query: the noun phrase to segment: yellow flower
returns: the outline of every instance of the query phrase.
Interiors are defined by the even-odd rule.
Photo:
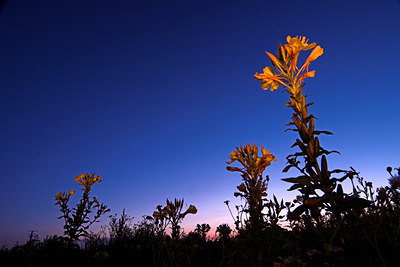
[[[314,77],[315,75],[315,69],[314,71],[308,72],[305,73],[301,75],[299,79],[299,83],[302,83],[304,79],[310,77]]]
[[[270,162],[272,161],[276,161],[276,159],[274,155],[269,151],[266,148],[265,150],[263,145],[261,148],[262,155],[263,153],[263,158],[265,158],[265,160]]]
[[[94,179],[93,177],[93,181],[94,183],[101,182],[101,177],[97,175]]]
[[[185,213],[186,213],[189,214],[187,213],[196,214],[197,212],[197,208],[195,206],[191,205],[190,205],[188,209]]]
[[[292,70],[297,68],[297,61],[299,53],[303,50],[307,50],[311,49],[315,47],[316,43],[314,43],[308,44],[308,39],[305,38],[307,37],[293,37],[287,36],[287,44],[285,44],[285,49],[287,53],[290,60],[290,69]]]
[[[69,195],[71,195],[75,194],[75,191],[74,190],[70,190],[68,191]]]
[[[85,178],[85,174],[83,173],[80,174],[74,178],[75,181],[79,181],[84,178]]]
[[[309,61],[310,62],[315,60],[324,53],[323,47],[322,49],[321,46],[316,46],[318,47],[315,47],[309,56],[306,61]]]
[[[324,52],[323,48],[320,47],[322,46],[316,46],[310,54],[308,58],[307,58],[305,63],[302,67],[301,69],[307,68],[306,69],[308,73],[308,68],[310,63],[315,60],[323,54]]]
[[[236,150],[234,151],[230,154],[230,160],[231,161],[227,162],[227,164],[231,164],[232,163],[238,159],[237,151]]]
[[[57,193],[55,196],[56,201],[57,200],[61,200],[63,197],[64,193],[60,192],[61,193]]]
[[[273,91],[279,88],[280,83],[282,83],[282,79],[278,77],[281,75],[275,75],[271,67],[268,66],[263,69],[263,73],[261,74],[256,73],[254,76],[256,79],[261,80],[262,89],[267,90],[271,87],[271,91]]]
[[[262,157],[258,157],[258,148],[256,144],[252,145],[248,144],[244,146],[237,147],[235,151],[232,152],[230,158],[232,160],[226,163],[230,164],[237,160],[242,164],[248,174],[253,177],[253,175],[257,176],[262,174],[266,167],[270,165],[271,161],[276,161],[276,159],[269,150],[264,149],[264,146],[261,147]],[[244,170],[237,168],[227,167],[229,171],[239,171],[243,173]]]
[[[272,54],[266,51],[266,52],[269,57],[271,61],[271,62],[275,68],[280,69],[278,70],[282,73],[284,72],[282,68],[283,66],[281,60],[277,58]]]

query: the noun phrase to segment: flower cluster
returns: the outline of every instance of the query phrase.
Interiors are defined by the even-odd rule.
[[[278,89],[280,85],[285,86],[292,94],[299,90],[301,85],[305,78],[311,77],[315,77],[315,71],[309,71],[309,64],[323,54],[323,49],[315,43],[308,44],[308,39],[305,37],[293,37],[287,36],[287,44],[283,45],[281,44],[276,58],[273,54],[266,52],[270,59],[272,64],[279,73],[275,73],[273,69],[268,66],[263,69],[263,74],[256,73],[254,77],[261,81],[262,88],[267,91],[270,87],[271,92]],[[302,67],[299,70],[297,66],[298,57],[301,51],[313,49],[314,48],[306,60]]]
[[[157,222],[161,224],[163,228],[162,233],[168,224],[171,224],[172,236],[173,239],[176,240],[179,238],[180,232],[180,228],[179,224],[184,218],[188,214],[197,214],[197,208],[191,204],[185,212],[182,212],[183,207],[184,203],[184,199],[177,199],[175,198],[173,202],[166,199],[166,205],[163,209],[161,205],[156,206],[157,211],[153,211],[153,217]]]
[[[60,192],[55,195],[56,202],[55,205],[58,205],[62,214],[59,219],[63,218],[65,222],[64,228],[64,232],[69,238],[72,241],[79,239],[80,236],[89,236],[88,229],[93,223],[98,221],[99,217],[110,211],[107,206],[102,203],[95,197],[90,198],[91,189],[93,185],[101,181],[100,176],[93,173],[85,174],[81,173],[73,179],[83,186],[82,190],[83,192],[79,203],[72,210],[68,205],[71,195],[75,194],[75,190],[70,190],[67,192]],[[95,215],[89,218],[89,214],[93,212],[96,211]]]
[[[86,174],[82,173],[78,175],[74,178],[75,181],[79,181],[79,185],[84,185],[85,187],[89,187],[96,183],[100,182],[102,181],[100,176],[97,174],[96,176],[94,173]]]
[[[254,178],[258,177],[260,175],[264,172],[265,168],[269,166],[272,161],[276,161],[275,156],[269,151],[262,146],[261,149],[262,154],[261,158],[258,154],[258,148],[256,144],[251,145],[247,144],[244,146],[236,147],[236,150],[233,151],[230,156],[230,161],[227,162],[227,164],[231,164],[237,160],[245,169],[242,169],[235,167],[228,166],[227,169],[229,171],[238,171],[243,173],[246,170],[249,175]]]

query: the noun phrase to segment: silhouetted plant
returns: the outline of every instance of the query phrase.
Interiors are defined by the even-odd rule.
[[[194,230],[195,233],[199,234],[202,240],[205,241],[206,239],[207,234],[210,230],[211,228],[209,224],[208,224],[202,223],[204,224],[197,224],[195,229]]]
[[[242,182],[237,188],[240,192],[235,192],[233,196],[244,198],[246,201],[246,205],[243,211],[249,214],[249,218],[246,222],[246,228],[250,233],[255,245],[257,253],[257,259],[255,265],[262,266],[262,254],[260,240],[261,233],[264,227],[264,217],[263,210],[265,206],[269,176],[263,177],[263,173],[266,167],[270,165],[271,161],[275,161],[276,159],[271,153],[262,146],[261,148],[262,156],[258,156],[258,147],[255,145],[246,144],[248,145],[238,147],[230,154],[230,161],[226,164],[231,164],[237,160],[243,167],[243,168],[228,166],[226,170],[234,172],[241,172]]]
[[[149,219],[153,221],[154,223],[155,230],[158,237],[162,237],[165,235],[165,231],[169,223],[168,216],[167,218],[167,213],[162,207],[162,205],[158,205],[155,212],[153,212],[153,217],[149,216]]]
[[[228,166],[226,170],[234,172],[241,172],[242,182],[237,188],[240,192],[235,192],[233,196],[244,198],[249,209],[245,209],[249,214],[249,221],[247,227],[256,231],[260,231],[263,226],[263,215],[264,203],[266,200],[267,193],[266,193],[269,180],[268,176],[264,177],[262,176],[265,169],[271,162],[276,160],[272,154],[262,146],[261,148],[262,156],[258,157],[258,148],[255,144],[253,145],[248,144],[245,146],[238,147],[230,155],[230,161],[226,164],[231,164],[237,160],[243,167],[243,168]]]
[[[173,266],[179,266],[180,262],[180,251],[178,245],[178,241],[181,235],[181,226],[179,225],[187,214],[196,214],[198,209],[194,206],[190,204],[189,208],[185,211],[183,213],[184,199],[177,199],[175,198],[173,202],[166,199],[166,205],[163,209],[161,205],[156,206],[158,210],[153,212],[153,218],[158,219],[158,222],[162,228],[161,227],[162,232],[169,223],[171,230],[171,234],[173,249],[173,251],[170,251],[167,246],[167,251],[169,255],[171,262]]]
[[[277,225],[285,216],[280,214],[284,209],[289,209],[291,205],[291,203],[284,203],[283,199],[279,202],[276,197],[277,196],[273,195],[273,200],[268,200],[266,204],[265,205],[268,210],[265,217],[266,219],[266,223],[269,225]]]
[[[230,235],[232,232],[232,230],[228,224],[220,224],[216,229],[216,233],[218,234],[219,238],[223,240],[227,240],[230,239]]]
[[[316,71],[309,71],[309,64],[323,54],[323,49],[315,43],[308,44],[308,40],[304,37],[293,37],[287,36],[287,44],[280,46],[276,57],[272,54],[267,52],[274,69],[268,66],[264,68],[263,73],[260,74],[256,73],[255,78],[261,80],[261,85],[264,90],[271,89],[271,91],[278,89],[281,84],[286,88],[284,91],[289,93],[290,97],[289,101],[285,106],[292,108],[293,112],[292,121],[286,124],[289,126],[295,126],[292,130],[298,132],[300,138],[296,140],[292,147],[298,146],[301,151],[287,157],[288,164],[282,172],[286,172],[291,168],[295,168],[302,174],[294,178],[287,178],[282,180],[295,184],[288,190],[293,190],[297,189],[301,192],[304,202],[288,215],[293,219],[299,219],[300,215],[308,210],[315,219],[319,219],[321,214],[321,209],[325,209],[333,213],[337,219],[340,219],[342,213],[350,210],[354,208],[362,208],[367,206],[370,202],[353,195],[344,194],[340,183],[354,175],[353,171],[337,170],[329,171],[327,163],[326,155],[336,151],[328,151],[321,147],[319,140],[317,136],[321,134],[332,134],[331,132],[325,131],[319,131],[315,129],[314,115],[308,113],[308,107],[313,104],[306,101],[306,95],[303,96],[304,78],[314,77]],[[314,48],[300,69],[297,66],[298,57],[301,51],[311,49]],[[345,173],[341,178],[332,178],[331,176],[336,173]],[[303,157],[305,166],[301,167],[298,157]],[[322,195],[317,192],[322,190]]]
[[[178,240],[180,236],[181,232],[181,228],[179,224],[180,224],[187,214],[197,214],[197,208],[191,204],[186,211],[182,212],[183,207],[184,203],[184,199],[179,200],[175,198],[173,202],[166,199],[166,205],[163,209],[161,205],[157,206],[157,211],[153,212],[153,218],[159,218],[164,220],[166,219],[171,226],[170,227],[172,231],[171,236],[173,240]]]
[[[111,243],[115,243],[122,244],[128,242],[130,238],[131,239],[133,235],[133,231],[131,223],[133,219],[133,218],[127,215],[125,211],[125,209],[123,209],[123,211],[119,218],[118,218],[117,214],[110,216],[110,221],[107,228],[108,228],[110,240]]]
[[[61,192],[55,195],[56,203],[54,204],[60,206],[60,210],[63,214],[58,219],[64,218],[65,225],[64,226],[64,233],[71,241],[75,241],[79,239],[79,237],[89,237],[88,229],[94,222],[98,222],[98,220],[101,216],[110,211],[104,203],[100,203],[96,197],[90,198],[91,189],[94,184],[101,182],[101,177],[92,173],[84,175],[83,173],[75,177],[75,181],[80,182],[78,183],[84,187],[82,189],[83,193],[79,203],[71,210],[68,204],[71,196],[76,193],[73,189],[66,192]],[[96,210],[95,214],[91,219],[89,214]]]

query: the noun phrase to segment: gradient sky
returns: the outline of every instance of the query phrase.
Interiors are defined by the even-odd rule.
[[[320,137],[324,148],[340,150],[341,154],[327,157],[330,168],[356,168],[363,177],[377,185],[386,185],[388,176],[385,170],[387,166],[399,167],[400,151],[399,88],[400,2],[396,0],[320,1],[208,1],[203,0],[135,1],[50,1],[6,1],[0,12],[0,124],[0,244],[12,245],[26,241],[29,230],[36,230],[41,239],[50,234],[62,234],[63,221],[56,219],[60,214],[53,197],[56,193],[71,189],[78,191],[79,187],[73,178],[83,172],[96,172],[104,181],[94,186],[94,194],[113,210],[110,214],[121,213],[123,207],[137,221],[144,215],[150,215],[158,204],[165,204],[165,198],[181,197],[198,208],[198,214],[186,217],[183,226],[187,232],[198,223],[208,223],[214,228],[220,224],[233,222],[223,201],[228,200],[238,204],[233,195],[241,180],[239,174],[226,172],[226,162],[231,151],[241,144],[254,143],[266,146],[278,159],[265,171],[271,178],[269,193],[289,201],[295,195],[285,191],[290,185],[280,180],[292,174],[281,174],[296,136],[293,132],[283,133],[292,113],[284,106],[289,96],[281,90],[264,92],[252,75],[270,64],[265,51],[275,52],[288,35],[304,35],[324,48],[325,53],[309,68],[316,71],[316,76],[306,82],[305,90],[315,104],[309,110],[319,118],[316,122],[317,129],[333,131],[334,135]],[[109,222],[105,216],[99,225]],[[73,196],[72,203],[76,203],[77,195]]]

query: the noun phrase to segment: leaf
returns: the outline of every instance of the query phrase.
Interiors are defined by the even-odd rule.
[[[243,173],[243,172],[240,168],[236,167],[227,166],[226,169],[229,171],[233,172],[238,171]]]
[[[317,131],[319,130],[315,131],[314,130],[313,134],[316,135],[322,134],[333,135],[333,133],[328,131]]]
[[[344,202],[344,206],[347,208],[353,208],[362,209],[367,207],[371,205],[373,203],[370,201],[362,198],[351,196],[349,196],[345,198],[343,202]]]
[[[294,185],[290,187],[287,191],[292,191],[296,189],[301,188],[304,186],[300,184],[294,184]]]
[[[246,188],[244,184],[243,183],[238,186],[237,185],[237,189],[241,192],[245,192],[244,193],[246,192]]]
[[[282,172],[288,172],[290,168],[294,167],[294,165],[289,165],[287,166],[286,166]]]
[[[301,129],[303,124],[297,116],[293,116],[292,119],[294,123],[298,129]]]
[[[286,182],[295,183],[301,184],[302,185],[311,186],[310,180],[309,177],[305,176],[298,176],[300,177],[290,178],[286,178],[280,179]]]
[[[321,165],[321,178],[324,185],[325,183],[325,185],[329,183],[329,173],[327,164],[327,160],[325,155],[322,156]]]
[[[307,151],[307,149],[305,145],[298,139],[296,139],[296,142],[299,147],[302,151],[302,152],[306,153]]]
[[[315,103],[311,102],[307,104],[306,103],[306,107],[310,106],[314,104]]]
[[[328,151],[322,148],[321,147],[321,152],[327,155],[332,154],[330,153],[335,153],[339,154],[341,153],[335,150],[329,151]]]
[[[283,132],[292,131],[298,132],[298,129],[293,129],[289,128],[287,129]]]
[[[309,130],[311,133],[314,132],[315,128],[314,130],[315,127],[314,120],[311,119],[309,125]]]
[[[312,208],[318,205],[320,201],[321,202],[324,198],[325,197],[314,197],[312,198],[306,199],[304,202],[304,203],[307,207]]]
[[[275,195],[273,195],[274,201],[276,206],[279,206],[279,204]]]
[[[307,209],[308,208],[304,205],[301,205],[297,207],[293,212],[289,212],[287,216],[288,219],[291,220],[297,220],[299,219],[301,214],[305,212]]]
[[[343,198],[344,193],[343,195],[343,189],[341,184],[340,183],[337,187],[337,193],[341,199],[342,198]]]
[[[314,142],[314,150],[318,155],[320,150],[320,145],[318,137],[315,137]]]
[[[347,171],[346,170],[336,169],[330,172],[331,173],[343,173],[341,172],[347,173]]]
[[[318,119],[313,115],[312,114],[308,116],[305,120],[306,124],[307,123],[312,119]]]

